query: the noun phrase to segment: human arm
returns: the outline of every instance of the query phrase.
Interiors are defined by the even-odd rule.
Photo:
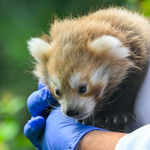
[[[92,131],[88,133],[81,139],[80,146],[80,150],[134,150],[149,150],[150,148],[150,143],[149,145],[150,139],[150,124],[148,124],[134,131],[129,134],[113,132],[99,131]],[[79,150],[78,148],[77,150]]]
[[[123,133],[115,132],[110,132],[95,130],[97,131],[92,131],[86,134],[81,140],[78,145],[78,149],[75,150],[80,150],[106,150],[114,150],[116,146],[116,145],[121,138],[125,135],[127,134]]]

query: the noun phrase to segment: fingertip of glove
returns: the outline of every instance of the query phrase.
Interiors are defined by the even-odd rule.
[[[38,116],[36,117],[35,117],[29,120],[28,123],[29,124],[33,127],[36,128],[43,127],[45,124],[45,120],[42,116]]]
[[[43,117],[39,116],[36,118],[38,118],[37,123],[39,127],[44,127],[45,123],[45,119]]]
[[[40,132],[43,128],[45,124],[45,119],[43,117],[39,116],[36,117],[31,119],[25,124],[24,129],[24,133],[26,137],[30,139],[31,138],[33,137],[31,136],[36,136],[33,134],[37,133],[36,134],[40,133]]]
[[[50,98],[50,100],[51,102],[50,95],[51,97],[51,93],[45,88],[43,88],[39,90],[34,92],[28,97],[27,102],[27,107],[32,117],[33,115],[34,117],[39,115],[39,113],[41,113],[44,109],[45,111],[45,108],[49,106],[49,102],[48,102]]]

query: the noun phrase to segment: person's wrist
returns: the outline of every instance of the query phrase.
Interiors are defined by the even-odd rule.
[[[94,130],[92,131],[91,131],[84,135],[78,143],[75,148],[75,150],[106,150],[104,149],[114,150],[119,140],[125,135],[127,134],[123,133],[111,132],[99,130]]]

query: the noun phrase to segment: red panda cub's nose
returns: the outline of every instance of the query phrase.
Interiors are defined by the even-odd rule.
[[[68,116],[73,117],[77,116],[79,113],[78,111],[74,110],[68,110],[66,113]]]

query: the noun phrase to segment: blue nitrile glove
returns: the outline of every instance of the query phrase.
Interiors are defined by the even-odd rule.
[[[53,105],[56,101],[52,96],[50,92],[47,88],[43,83],[39,82],[38,87],[38,91],[33,92],[28,98],[27,102],[27,106],[30,113],[32,117],[26,124],[24,127],[24,133],[26,136],[32,143],[36,148],[40,150],[41,148],[41,147],[38,140],[39,135],[41,134],[43,129],[45,125],[45,120],[48,115],[48,112],[44,110],[48,107],[48,106]]]
[[[44,128],[45,124],[45,119],[43,117],[39,116],[38,116],[34,118],[32,118],[29,120],[28,121],[24,127],[24,133],[25,135],[31,142],[36,148],[38,150],[42,150],[41,146],[38,139],[39,139],[40,136]]]
[[[32,142],[35,147],[39,150],[43,149],[44,150],[72,150],[74,149],[76,145],[85,134],[93,130],[104,130],[102,129],[91,126],[86,125],[82,125],[81,123],[74,121],[76,120],[70,117],[66,116],[65,116],[61,113],[60,106],[56,108],[53,109],[47,119],[45,124],[45,119],[41,116],[36,116],[40,114],[44,115],[43,114],[44,110],[48,105],[45,101],[48,97],[49,101],[49,103],[52,102],[53,104],[54,100],[51,95],[47,90],[44,92],[43,88],[36,92],[35,92],[29,96],[28,101],[28,106],[29,112],[35,117],[30,119],[27,123],[24,128],[24,132],[28,139]],[[45,128],[43,132],[44,124]],[[46,93],[48,92],[49,94]],[[41,106],[42,108],[39,107]]]
[[[64,116],[61,112],[60,106],[58,107],[53,109],[49,116],[48,116],[43,134],[41,137],[40,141],[42,149],[45,150],[73,150],[78,143],[85,134],[93,130],[104,130],[102,129],[87,125],[83,125],[72,118],[67,116]]]
[[[32,117],[41,116],[46,117],[48,113],[45,111],[46,107],[47,107],[51,105],[53,106],[54,103],[56,103],[56,101],[53,97],[49,90],[47,88],[43,83],[39,82],[38,87],[38,91],[33,92],[28,98],[27,102],[27,106],[30,113]]]

